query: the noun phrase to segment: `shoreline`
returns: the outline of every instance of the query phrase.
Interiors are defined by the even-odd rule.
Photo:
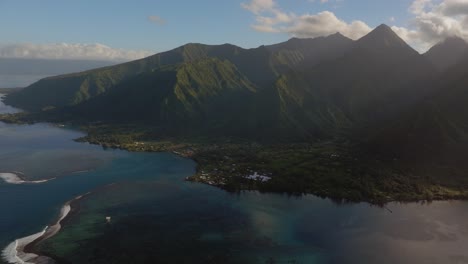
[[[454,176],[455,183],[440,176],[444,173],[436,170],[428,176],[427,168],[424,164],[417,168],[408,168],[405,164],[395,163],[395,160],[372,158],[354,152],[353,146],[348,143],[335,140],[312,142],[273,144],[262,145],[255,142],[237,142],[229,140],[224,142],[196,140],[192,141],[184,139],[170,138],[140,139],[138,132],[146,132],[145,128],[132,128],[107,125],[77,124],[73,125],[86,133],[85,136],[73,140],[75,141],[100,146],[105,149],[118,149],[130,152],[168,152],[181,157],[190,159],[196,163],[196,173],[185,178],[186,181],[202,183],[222,189],[229,192],[238,192],[256,190],[265,193],[274,193],[300,196],[308,194],[330,199],[342,203],[355,203],[364,202],[375,205],[382,205],[392,202],[415,202],[453,200],[468,200],[468,182],[461,181]],[[43,122],[57,125],[57,120],[46,120],[33,116],[5,116],[0,114],[0,120],[17,124]],[[256,172],[264,177],[250,177]]]
[[[102,146],[102,148],[118,149],[133,152],[169,152],[179,156],[193,160],[196,164],[196,172],[184,180],[210,185],[231,192],[239,192],[247,190],[255,190],[266,193],[274,193],[300,196],[309,194],[343,203],[354,202],[366,202],[377,206],[391,202],[406,202],[452,200],[468,200],[468,182],[460,180],[460,174],[449,177],[439,177],[446,172],[438,170],[442,164],[436,166],[420,164],[418,168],[409,167],[404,163],[399,163],[394,160],[369,157],[356,152],[349,143],[334,139],[325,141],[276,144],[262,144],[255,142],[234,141],[230,139],[220,142],[200,139],[156,138],[143,139],[139,133],[148,132],[146,128],[92,124],[82,124],[78,122],[73,125],[87,134],[73,141]],[[40,116],[28,115],[0,115],[0,121],[17,124],[30,124],[38,122],[57,124],[58,120],[47,120]],[[269,178],[248,177],[256,172]],[[431,173],[427,174],[429,168]]]
[[[17,264],[54,263],[56,262],[50,257],[40,255],[39,253],[33,250],[37,244],[54,236],[61,230],[63,221],[66,220],[72,210],[72,203],[77,201],[90,194],[90,192],[76,197],[68,201],[61,207],[59,216],[55,224],[45,227],[41,232],[17,239],[9,244],[6,248],[3,249],[1,255],[2,259],[8,263]]]
[[[247,162],[229,157],[238,154],[229,149],[230,143],[224,144],[203,144],[180,142],[163,141],[162,144],[135,140],[125,143],[119,143],[100,140],[100,135],[92,135],[90,129],[86,127],[82,128],[88,135],[74,141],[96,145],[106,148],[117,149],[132,152],[162,153],[161,152],[171,153],[180,157],[190,159],[196,163],[196,171],[193,175],[185,177],[185,181],[204,184],[230,192],[257,191],[264,193],[284,194],[297,196],[312,195],[322,198],[331,200],[339,204],[348,203],[366,203],[379,206],[394,202],[405,203],[441,201],[468,201],[468,188],[462,189],[452,186],[447,186],[441,183],[431,184],[423,181],[423,187],[430,194],[413,190],[409,192],[399,192],[399,189],[383,192],[374,192],[372,197],[366,193],[360,193],[362,196],[355,197],[353,191],[361,192],[365,190],[356,188],[345,188],[333,190],[333,186],[311,187],[307,189],[295,188],[285,188],[281,185],[275,186],[275,180],[284,177],[284,172],[277,171],[266,168],[255,168],[250,159]],[[350,171],[364,168],[372,172],[376,164],[354,165],[355,160],[346,160],[347,153],[336,152],[330,155],[326,152],[320,153],[324,163],[342,162],[347,164],[340,166]],[[249,177],[256,172],[268,176],[253,179]],[[258,149],[280,153],[277,149],[270,150],[268,145],[264,147],[258,147]],[[286,144],[278,146],[283,146],[295,148],[296,144]],[[328,164],[327,168],[332,170],[338,167]],[[240,168],[240,163],[247,163],[244,168]],[[343,179],[353,179],[349,176],[343,176]],[[392,167],[384,167],[391,171]],[[330,178],[324,177],[325,182]],[[304,144],[297,144],[300,148]],[[261,165],[262,160],[256,162]],[[306,143],[309,147],[314,145]],[[324,167],[320,163],[318,167]],[[247,144],[247,148],[252,145]],[[223,168],[227,165],[227,170]],[[330,171],[327,175],[333,173]]]
[[[15,172],[12,172],[0,173],[0,179],[2,179],[5,183],[10,184],[17,184],[15,185],[24,184],[39,184],[47,182],[56,179],[56,177],[48,179],[39,180],[31,181],[24,180],[24,176],[23,177],[19,175],[25,175],[23,173],[14,171]]]

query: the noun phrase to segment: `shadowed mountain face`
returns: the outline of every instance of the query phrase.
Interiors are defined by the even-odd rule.
[[[461,61],[463,57],[468,56],[468,43],[464,40],[460,38],[456,37],[451,37],[437,44],[428,51],[423,55],[440,71],[444,71],[448,69]]]
[[[373,156],[377,156],[385,160],[390,160],[394,163],[403,164],[402,170],[412,171],[416,175],[423,175],[428,178],[441,179],[448,181],[465,181],[468,168],[466,161],[468,153],[468,110],[466,102],[468,101],[468,56],[463,61],[447,70],[444,74],[439,75],[438,79],[432,83],[434,92],[427,96],[421,101],[411,106],[408,110],[401,113],[391,120],[375,124],[369,128],[361,129],[358,134],[359,140],[365,142],[359,146]]]
[[[378,119],[391,117],[396,113],[405,109],[408,105],[427,92],[422,86],[422,81],[426,80],[427,76],[432,76],[434,71],[426,59],[410,47],[387,26],[382,25],[367,35],[355,42],[351,50],[343,56],[336,60],[326,62],[304,73],[308,80],[313,93],[318,94],[340,109],[350,119],[356,122],[368,122]]]
[[[452,37],[434,46],[424,56],[434,67],[436,71],[427,76],[420,76],[421,89],[427,92],[416,94],[418,99],[408,106],[406,110],[399,113],[393,118],[385,122],[381,120],[372,125],[372,129],[361,129],[362,137],[367,142],[365,146],[380,155],[404,160],[413,167],[423,166],[427,168],[428,160],[436,162],[444,162],[445,166],[454,166],[458,168],[467,168],[464,159],[468,153],[468,108],[466,104],[468,100],[468,45],[463,39]]]
[[[33,111],[50,110],[42,113],[63,120],[77,120],[84,123],[98,121],[113,123],[143,123],[148,126],[164,127],[173,134],[191,135],[196,134],[258,138],[308,139],[320,137],[332,137],[343,132],[356,132],[377,126],[386,138],[405,139],[404,132],[416,127],[414,121],[422,127],[436,127],[431,121],[433,117],[448,126],[464,123],[465,118],[462,104],[464,96],[464,63],[456,64],[455,54],[462,54],[466,44],[452,38],[436,46],[424,55],[420,55],[400,38],[386,25],[381,25],[359,40],[353,41],[339,34],[313,39],[292,39],[283,43],[251,49],[245,49],[228,44],[214,46],[199,44],[190,44],[140,60],[81,73],[65,75],[44,79],[19,92],[10,95],[6,98],[7,103]],[[441,76],[440,69],[451,66],[449,70]],[[457,125],[456,131],[465,131],[465,126]]]
[[[274,55],[275,62],[286,67],[291,66],[298,68],[306,69],[317,65],[323,62],[339,58],[351,49],[353,45],[353,41],[345,37],[339,33],[325,37],[320,37],[312,39],[303,39],[293,38],[285,42],[273,45],[267,47]]]

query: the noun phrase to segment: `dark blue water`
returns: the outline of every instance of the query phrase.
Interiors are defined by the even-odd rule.
[[[123,183],[147,182],[154,185],[155,194],[150,203],[162,208],[179,219],[196,215],[200,219],[225,211],[230,213],[220,213],[221,222],[248,228],[248,232],[257,237],[261,237],[277,246],[275,251],[264,252],[260,245],[254,253],[277,257],[285,263],[292,256],[300,263],[467,263],[468,256],[468,202],[438,202],[430,204],[392,204],[388,206],[391,211],[363,204],[337,205],[330,201],[311,196],[293,198],[281,195],[263,194],[252,192],[235,195],[205,185],[188,183],[182,180],[195,171],[195,162],[167,153],[132,153],[115,150],[104,150],[99,147],[72,141],[83,133],[45,124],[29,125],[9,125],[0,123],[0,172],[20,171],[31,179],[58,177],[57,179],[43,184],[31,185],[15,185],[0,183],[0,247],[4,247],[16,238],[39,232],[42,228],[55,220],[62,204],[79,195],[113,183]],[[223,239],[222,230],[217,233],[205,233],[201,239]],[[227,221],[238,215],[242,215],[242,222]],[[0,104],[0,109],[12,110]]]
[[[53,222],[64,203],[72,198],[108,184],[121,181],[135,181],[155,178],[161,174],[170,174],[176,179],[180,179],[193,172],[194,165],[191,161],[179,158],[170,154],[151,155],[147,154],[134,154],[122,153],[106,164],[90,172],[66,175],[52,181],[42,184],[34,184],[12,185],[4,184],[0,185],[0,207],[3,212],[0,216],[0,240],[2,245],[19,237],[38,232],[40,228]],[[53,164],[44,164],[44,166],[53,166]]]

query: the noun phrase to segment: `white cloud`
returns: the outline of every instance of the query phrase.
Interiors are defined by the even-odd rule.
[[[261,12],[272,10],[274,9],[276,4],[275,3],[273,0],[253,0],[249,3],[242,3],[241,5],[243,8],[248,10],[255,14],[257,14]]]
[[[431,0],[415,0],[411,5],[409,9],[411,12],[415,14],[424,12],[427,6],[427,5],[431,3]]]
[[[159,16],[151,15],[153,16],[149,16],[148,19],[149,21],[159,25],[163,25],[167,22],[164,19]]]
[[[441,4],[440,6],[440,10],[444,15],[451,16],[458,16],[456,15],[466,16],[468,13],[468,1],[464,0],[453,0],[451,1],[447,1]]]
[[[333,34],[339,32],[348,37],[355,39],[359,38],[368,33],[371,29],[367,24],[361,21],[353,21],[349,23],[336,17],[334,13],[329,11],[325,11],[315,14],[303,14],[299,15],[294,13],[288,13],[284,11],[272,0],[253,0],[249,3],[241,3],[242,7],[250,11],[255,15],[256,23],[252,25],[252,28],[260,32],[281,33],[286,33],[292,36],[301,37],[315,37]],[[321,0],[322,3],[328,2],[327,1]]]
[[[25,58],[48,59],[62,59],[97,60],[122,61],[128,61],[142,58],[153,54],[152,52],[146,51],[116,49],[102,44],[71,44],[67,43],[47,44],[20,43],[18,44],[14,44],[0,45],[0,58]]]
[[[448,37],[457,36],[462,38],[468,41],[468,0],[415,0],[408,10],[415,16],[410,23],[410,28],[394,27],[394,29],[401,37],[421,51],[425,51],[432,46]]]
[[[434,43],[428,43],[428,42],[421,39],[421,35],[419,31],[413,29],[409,29],[404,27],[392,26],[392,30],[404,40],[414,48],[420,52],[423,52],[429,49]]]
[[[348,23],[336,17],[335,14],[329,11],[324,11],[314,15],[308,14],[292,17],[289,24],[283,27],[281,27],[282,31],[294,36],[301,37],[315,37],[333,34],[339,32],[348,37],[353,39],[357,39],[370,32],[371,28],[362,21],[353,21]]]
[[[319,2],[323,4],[325,3],[332,2],[329,0],[319,0]],[[308,1],[313,3],[317,1],[315,0],[308,0]],[[338,1],[343,1],[341,0],[335,0]]]

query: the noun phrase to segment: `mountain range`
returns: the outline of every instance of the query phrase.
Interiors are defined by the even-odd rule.
[[[218,45],[189,44],[139,60],[77,73],[45,78],[18,92],[7,95],[5,103],[58,120],[69,120],[84,123],[96,122],[153,126],[172,136],[190,136],[207,135],[217,137],[235,137],[259,140],[306,141],[343,136],[362,143],[371,151],[413,153],[409,150],[429,144],[438,148],[457,145],[467,140],[468,124],[468,44],[460,38],[452,37],[436,45],[424,54],[420,54],[408,45],[386,25],[382,25],[355,42],[338,33],[330,36],[311,39],[294,38],[282,43],[250,49],[244,49],[230,44]]]

